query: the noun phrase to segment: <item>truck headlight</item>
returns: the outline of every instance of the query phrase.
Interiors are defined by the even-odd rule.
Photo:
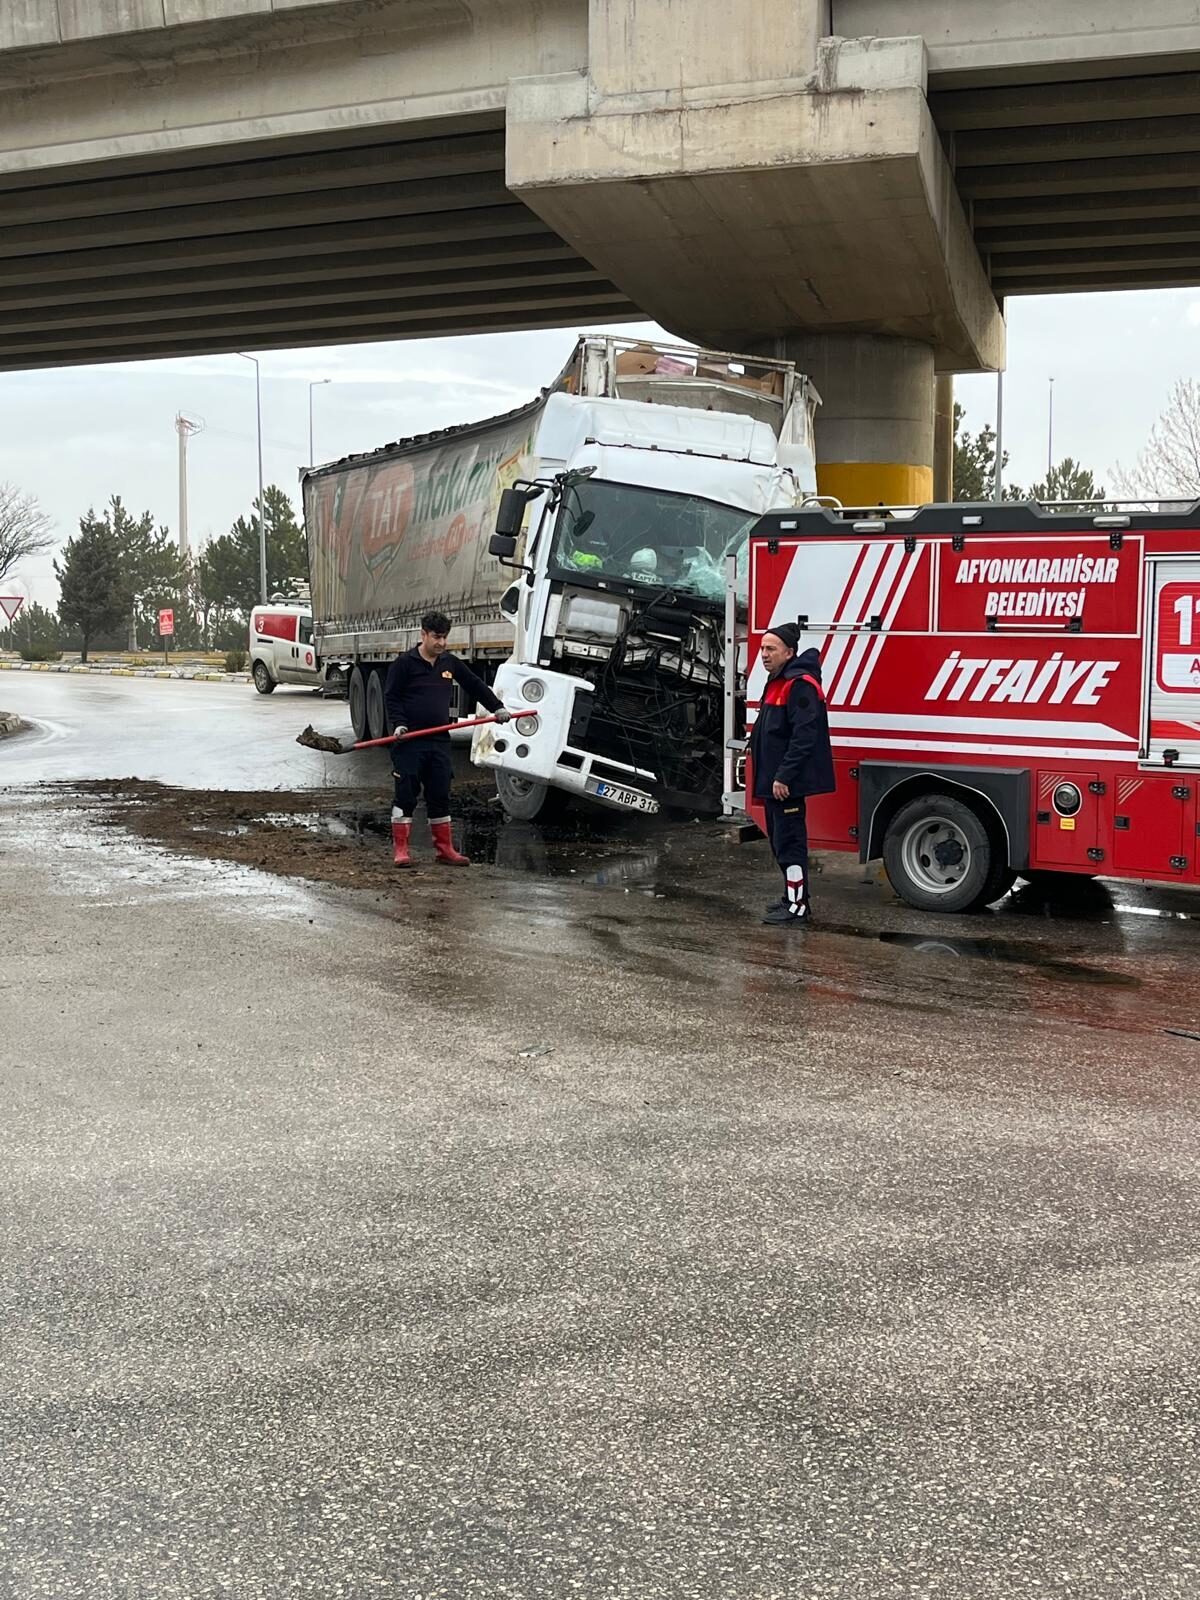
[[[523,737],[529,737],[537,731],[539,719],[533,716],[518,716],[515,720],[516,731]]]
[[[543,681],[536,678],[529,678],[524,681],[521,687],[521,695],[528,703],[536,703],[541,701],[545,694],[545,685]]]

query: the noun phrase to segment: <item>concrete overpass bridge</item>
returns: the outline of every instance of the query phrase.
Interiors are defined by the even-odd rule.
[[[825,485],[848,499],[929,497],[935,374],[1001,365],[1005,295],[1200,283],[1200,14],[1192,0],[1158,0],[1140,11],[1103,0],[544,0],[7,0],[0,21],[0,369],[649,317],[712,345],[796,354],[826,395],[819,442]]]

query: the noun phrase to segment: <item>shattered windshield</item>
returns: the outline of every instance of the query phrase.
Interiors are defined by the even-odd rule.
[[[750,527],[757,521],[757,515],[700,498],[587,478],[569,489],[555,532],[550,564],[559,576],[578,575],[635,582],[720,602],[725,596],[724,561],[727,555],[744,552]]]

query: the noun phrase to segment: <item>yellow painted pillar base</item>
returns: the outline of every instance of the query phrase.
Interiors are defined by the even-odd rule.
[[[933,472],[931,467],[894,463],[868,462],[827,462],[817,464],[817,481],[820,494],[837,498],[844,506],[859,507],[925,505],[933,500]]]

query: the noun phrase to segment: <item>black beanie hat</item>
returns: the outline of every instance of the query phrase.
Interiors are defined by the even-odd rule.
[[[786,647],[794,652],[797,648],[801,635],[801,629],[794,623],[789,622],[770,627],[767,631],[782,641]]]

